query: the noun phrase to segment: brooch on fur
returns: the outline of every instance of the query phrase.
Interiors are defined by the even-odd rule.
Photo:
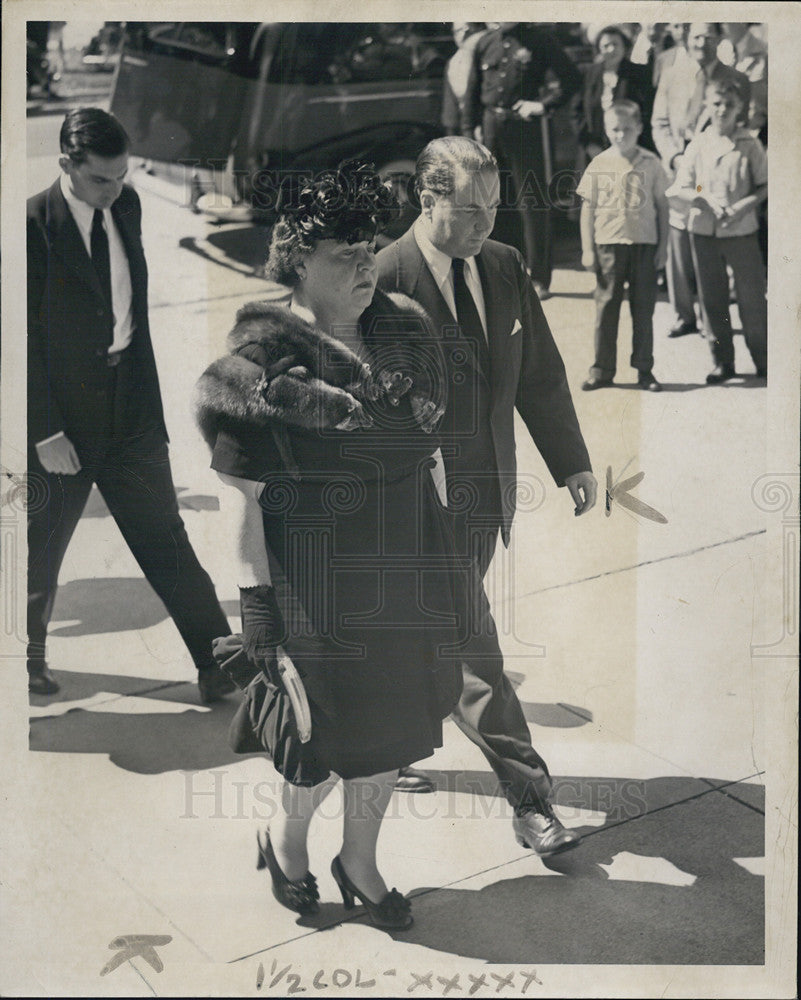
[[[374,424],[364,405],[383,400],[394,406],[407,395],[416,421],[426,433],[433,431],[445,408],[434,400],[432,382],[416,373],[414,377],[394,363],[391,354],[374,370],[340,341],[315,328],[285,308],[264,302],[253,302],[238,311],[235,324],[226,341],[230,353],[210,364],[196,386],[194,406],[196,420],[206,442],[213,447],[218,431],[250,425],[291,425],[308,429],[334,428],[349,431]],[[393,298],[389,306],[400,315],[398,300]],[[409,309],[410,299],[402,302]]]

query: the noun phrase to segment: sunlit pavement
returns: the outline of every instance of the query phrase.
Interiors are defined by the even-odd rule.
[[[267,874],[256,871],[256,832],[268,824],[280,783],[267,761],[232,755],[225,736],[236,698],[210,708],[200,706],[191,663],[171,622],[147,586],[96,492],[66,557],[51,632],[50,663],[63,689],[56,698],[31,698],[28,810],[19,818],[19,858],[5,891],[19,904],[17,991],[64,995],[392,995],[656,995],[671,981],[671,995],[688,995],[691,972],[676,966],[742,966],[742,984],[757,982],[764,956],[765,774],[764,676],[778,663],[751,653],[781,638],[780,623],[763,615],[766,532],[776,525],[763,496],[766,392],[737,336],[737,367],[745,376],[721,388],[703,384],[712,362],[700,336],[668,340],[669,306],[657,305],[654,370],[666,391],[642,393],[628,364],[630,325],[624,305],[617,386],[588,394],[578,389],[592,358],[592,275],[557,270],[545,309],[560,348],[598,481],[646,473],[633,493],[668,518],[664,525],[636,516],[614,502],[607,518],[602,489],[596,510],[576,520],[567,491],[556,489],[521,423],[517,452],[523,490],[511,548],[498,556],[488,581],[508,663],[536,745],[554,772],[560,818],[585,836],[579,850],[540,860],[513,839],[510,810],[480,754],[449,721],[442,750],[423,765],[437,778],[433,796],[395,795],[381,836],[380,859],[388,883],[413,896],[414,927],[391,935],[344,908],[328,869],[340,839],[339,795],[335,792],[311,828],[310,857],[323,899],[319,916],[302,920],[272,900]],[[174,473],[186,527],[235,627],[239,601],[218,507],[216,479],[190,413],[191,387],[207,363],[220,352],[238,306],[280,292],[275,286],[177,247],[180,239],[205,239],[209,224],[143,186],[144,239],[151,275],[151,326],[161,376]],[[123,935],[156,935],[156,969],[141,943],[101,978],[103,966],[124,950]],[[32,163],[31,192],[54,176],[47,163]],[[658,966],[628,989],[622,966]]]

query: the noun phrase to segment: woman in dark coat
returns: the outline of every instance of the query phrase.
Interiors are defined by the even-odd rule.
[[[654,152],[650,123],[655,91],[647,67],[632,63],[628,57],[631,46],[627,33],[618,25],[608,25],[599,32],[595,45],[599,59],[586,69],[583,88],[573,111],[578,140],[589,160],[610,146],[604,127],[603,117],[606,109],[615,101],[626,99],[636,102],[641,108],[643,128],[638,144]]]
[[[285,650],[302,679],[311,712],[310,764],[294,771],[286,768],[281,809],[260,846],[260,867],[269,867],[276,899],[303,914],[317,910],[317,885],[308,870],[307,830],[315,810],[340,777],[345,788],[343,846],[331,866],[347,907],[360,897],[377,926],[402,928],[411,924],[410,903],[394,889],[389,893],[376,864],[376,841],[399,768],[429,756],[442,742],[442,721],[457,701],[462,681],[458,662],[446,649],[457,641],[460,574],[452,559],[453,541],[432,474],[438,445],[435,428],[444,409],[442,367],[423,312],[410,300],[378,292],[373,238],[395,211],[393,197],[371,168],[352,161],[301,188],[284,189],[267,262],[270,275],[293,289],[289,307],[257,302],[240,310],[228,343],[230,354],[211,365],[198,385],[199,424],[213,449],[212,465],[231,487],[225,502],[238,559],[244,650],[273,679],[277,653]]]

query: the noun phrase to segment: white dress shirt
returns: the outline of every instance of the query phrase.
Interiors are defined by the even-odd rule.
[[[111,209],[104,209],[103,214],[104,227],[108,237],[111,272],[112,306],[114,318],[113,340],[108,353],[114,353],[124,350],[131,343],[133,318],[132,313],[133,296],[128,259],[122,239],[114,222]],[[62,192],[80,233],[88,255],[91,260],[91,232],[94,213],[92,206],[75,197],[70,187],[67,175],[62,173],[60,180]]]
[[[435,247],[426,236],[418,220],[414,227],[415,240],[439,289],[455,320],[457,319],[453,283],[452,258]],[[485,336],[487,336],[486,310],[481,282],[475,257],[465,258],[464,276],[466,284],[475,302]]]

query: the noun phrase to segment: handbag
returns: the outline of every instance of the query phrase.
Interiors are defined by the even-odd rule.
[[[292,785],[313,786],[328,778],[330,772],[320,759],[315,745],[310,708],[300,676],[282,647],[277,647],[278,683],[269,677],[248,658],[242,647],[242,636],[236,634],[213,640],[213,654],[218,665],[244,692],[244,697],[233,717],[229,728],[228,741],[234,752],[239,754],[268,753],[277,771]]]

